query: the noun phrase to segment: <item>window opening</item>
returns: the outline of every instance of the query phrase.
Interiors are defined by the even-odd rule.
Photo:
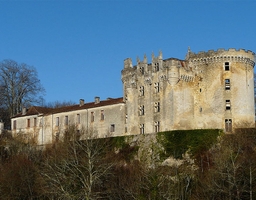
[[[56,126],[59,126],[59,117],[56,117]]]
[[[230,66],[229,62],[225,62],[225,71],[229,71],[230,70]]]
[[[144,74],[144,67],[140,67],[140,70],[141,74]]]
[[[30,119],[27,119],[27,126],[29,129],[30,125]]]
[[[65,116],[65,125],[68,125],[68,116]]]
[[[230,100],[226,100],[226,110],[230,110],[231,108],[231,104]]]
[[[77,124],[80,124],[80,114],[77,114]]]
[[[225,131],[227,132],[231,132],[232,130],[232,119],[225,119]]]
[[[156,133],[159,132],[160,128],[160,123],[161,122],[158,121],[154,122],[154,128]]]
[[[38,126],[37,125],[37,118],[34,118],[34,127]]]
[[[140,86],[139,92],[139,96],[144,96],[144,86]]]
[[[91,112],[91,122],[94,122],[94,112]]]
[[[16,120],[14,120],[13,123],[13,129],[16,130]]]
[[[140,134],[144,134],[144,124],[140,124]]]
[[[160,89],[159,91],[159,82],[158,82],[154,83],[154,85],[155,93],[159,93]]]
[[[111,124],[110,128],[110,132],[115,132],[115,124]]]
[[[225,90],[230,90],[230,79],[225,79]]]
[[[104,118],[104,110],[101,110],[101,119],[103,122]]]
[[[155,102],[154,105],[155,112],[160,112],[160,102]]]
[[[159,63],[155,63],[155,72],[159,71]]]
[[[139,106],[139,114],[140,116],[144,115],[144,105],[140,105],[142,106]]]

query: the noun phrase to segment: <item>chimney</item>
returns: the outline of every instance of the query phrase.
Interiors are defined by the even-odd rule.
[[[95,104],[96,104],[100,103],[100,97],[95,97]]]
[[[27,109],[28,108],[24,107],[22,109],[22,115],[26,115]]]
[[[4,123],[1,119],[0,121],[0,134],[2,134],[4,129]]]
[[[80,99],[80,106],[83,106],[84,104],[84,99]]]

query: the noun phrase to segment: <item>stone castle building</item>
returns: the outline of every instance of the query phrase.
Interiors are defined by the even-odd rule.
[[[184,60],[173,58],[163,59],[162,52],[156,57],[153,53],[150,64],[145,55],[142,61],[138,58],[135,66],[133,66],[131,58],[125,59],[122,74],[123,90],[124,96],[122,98],[109,99],[102,101],[97,96],[94,102],[86,103],[82,100],[76,105],[53,109],[38,107],[32,107],[13,117],[12,120],[12,130],[13,134],[21,133],[26,134],[34,134],[39,144],[51,143],[60,135],[72,124],[76,126],[78,133],[82,128],[86,130],[92,129],[97,131],[98,137],[127,135],[156,133],[161,131],[176,130],[203,129],[222,129],[227,132],[231,132],[233,128],[254,127],[255,123],[254,100],[254,76],[255,54],[250,51],[230,49],[228,50],[220,49],[216,51],[211,50],[207,52],[194,53],[189,50]]]

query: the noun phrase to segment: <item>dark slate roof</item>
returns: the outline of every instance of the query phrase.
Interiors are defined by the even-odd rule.
[[[123,98],[124,97],[119,97],[121,98],[112,98],[105,100],[99,101],[99,103],[92,102],[88,103],[86,103],[83,105],[78,104],[74,105],[61,107],[57,108],[50,108],[34,106],[30,107],[27,111],[25,115],[22,115],[22,113],[20,113],[12,117],[12,118],[16,118],[18,117],[34,115],[41,114],[46,115],[59,113],[63,112],[67,112],[79,110],[88,109],[93,108],[100,107],[117,104],[122,103],[124,103]]]

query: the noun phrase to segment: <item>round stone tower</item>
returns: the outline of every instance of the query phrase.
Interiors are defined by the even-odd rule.
[[[254,76],[255,54],[250,51],[230,49],[228,50],[220,49],[216,51],[211,50],[207,52],[200,52],[196,54],[191,52],[188,53],[186,59],[198,78],[197,90],[201,92],[195,93],[195,103],[200,105],[200,114],[194,117],[199,120],[204,120],[209,126],[212,122],[212,127],[217,127],[222,128],[229,132],[234,128],[255,127],[254,95]]]

